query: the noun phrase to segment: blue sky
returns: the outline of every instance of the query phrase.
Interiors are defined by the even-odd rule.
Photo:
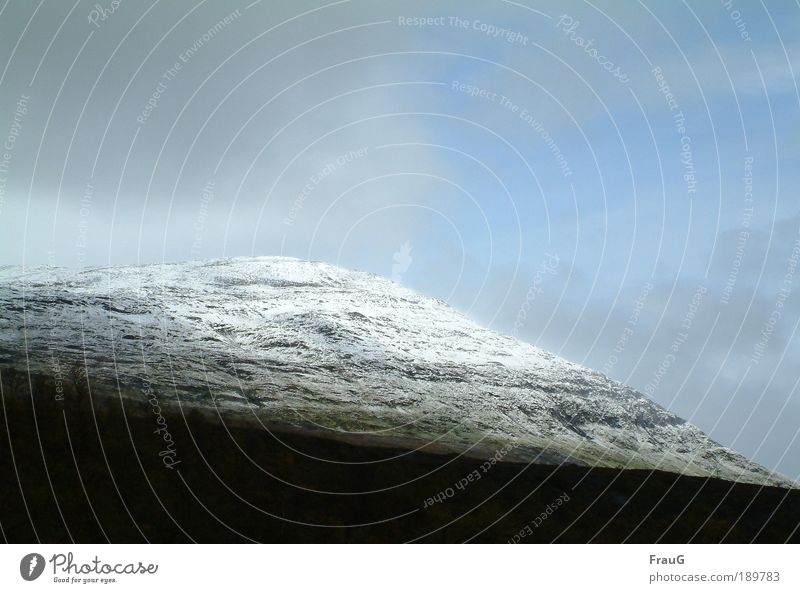
[[[735,1],[728,2],[568,2],[555,5],[529,2],[297,2],[288,6],[178,2],[125,5],[98,26],[88,22],[93,3],[45,3],[34,16],[31,3],[10,1],[0,15],[1,130],[12,128],[17,100],[31,96],[13,149],[0,205],[0,264],[110,265],[283,252],[383,274],[450,303],[476,320],[597,369],[645,391],[668,355],[675,356],[650,396],[724,443],[793,477],[800,475],[798,349],[795,345],[800,277],[785,285],[800,224],[798,208],[800,5]],[[241,13],[216,31],[168,83],[144,125],[136,120],[179,55],[237,8]],[[439,26],[402,27],[400,17],[441,17]],[[752,360],[775,307],[781,308],[757,364]],[[678,106],[671,111],[652,69],[659,68]],[[395,256],[406,244],[411,249],[398,276]],[[557,269],[536,273],[553,254],[559,256]],[[484,93],[475,97],[453,87],[454,80]],[[521,327],[513,326],[522,308],[530,311]],[[682,112],[686,131],[677,130],[675,112]],[[466,27],[451,26],[450,15],[468,22]]]

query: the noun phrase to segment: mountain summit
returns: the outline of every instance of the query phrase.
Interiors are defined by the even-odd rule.
[[[660,470],[762,484],[793,486],[791,482],[719,445],[696,428],[625,385],[511,337],[481,327],[440,301],[419,295],[387,279],[326,264],[279,257],[260,257],[143,266],[76,270],[47,267],[24,271],[12,267],[0,268],[0,366],[22,368],[59,377],[84,364],[96,393],[104,384],[110,394],[145,399],[155,393],[160,405],[194,406],[304,430],[317,430],[349,438],[466,452],[502,450],[509,459],[544,464],[570,463],[594,466]]]

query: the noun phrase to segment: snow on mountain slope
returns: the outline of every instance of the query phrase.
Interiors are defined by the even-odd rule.
[[[515,445],[514,457],[544,463],[570,463],[663,470],[785,486],[791,483],[716,443],[697,429],[624,385],[523,342],[480,327],[438,300],[421,296],[386,279],[325,264],[278,257],[263,257],[89,270],[0,268],[0,366],[21,365],[26,351],[32,370],[52,374],[54,359],[62,369],[85,362],[92,381],[121,386],[130,396],[146,398],[142,387],[146,379],[163,401],[180,399],[182,405],[215,406],[272,422],[381,438],[432,442],[457,450]]]

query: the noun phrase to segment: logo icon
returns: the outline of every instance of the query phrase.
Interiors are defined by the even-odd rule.
[[[37,579],[43,572],[45,568],[45,560],[43,556],[37,553],[30,553],[23,557],[20,563],[20,573],[22,578],[27,581],[32,581]]]

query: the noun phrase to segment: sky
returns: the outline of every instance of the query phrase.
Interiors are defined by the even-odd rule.
[[[800,219],[798,196],[800,138],[800,3],[733,0],[717,2],[364,1],[292,2],[7,0],[0,10],[0,265],[105,266],[256,255],[285,255],[374,272],[449,303],[483,325],[508,333],[629,384],[724,444],[792,478],[800,477],[800,348],[795,337],[800,321]]]

